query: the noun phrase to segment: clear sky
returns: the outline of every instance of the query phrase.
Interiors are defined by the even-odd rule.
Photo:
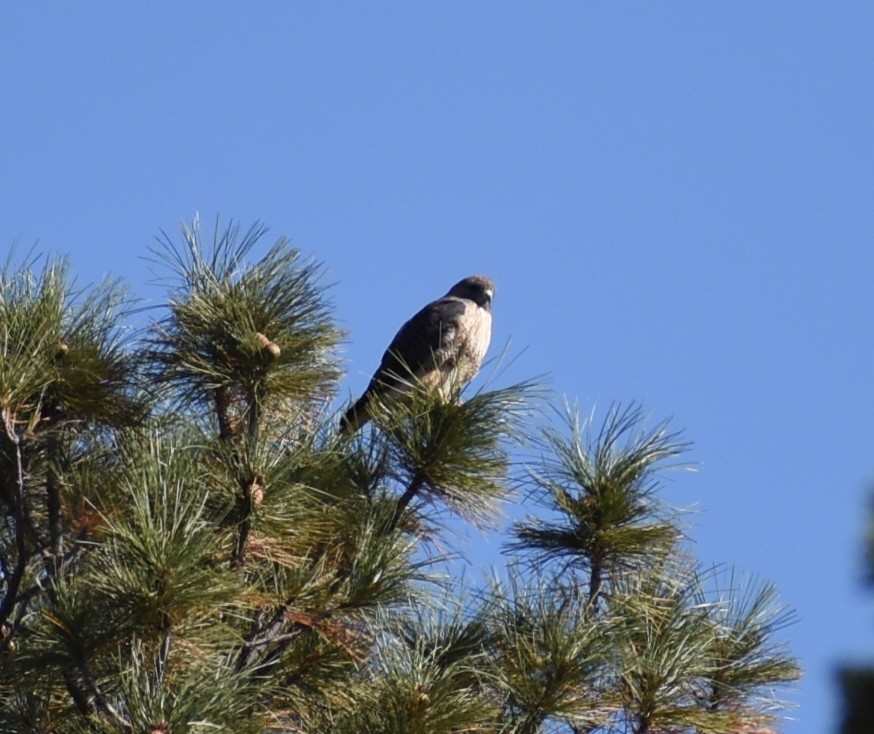
[[[640,401],[656,420],[669,417],[693,442],[697,474],[676,476],[666,490],[669,503],[697,508],[689,529],[703,562],[729,562],[773,580],[802,620],[785,633],[806,671],[787,734],[822,734],[833,730],[834,669],[841,660],[874,657],[874,604],[858,589],[864,495],[874,480],[874,2],[580,2],[277,2],[3,3],[0,13],[0,249],[31,245],[69,255],[83,285],[109,272],[125,277],[137,293],[158,303],[143,256],[156,235],[199,213],[208,226],[218,213],[247,225],[259,218],[325,264],[339,321],[349,332],[344,396],[361,390],[399,323],[462,276],[482,271],[497,280],[494,343],[517,357],[501,379],[507,382],[548,373],[555,392],[602,411],[613,401]],[[494,553],[474,546],[468,551],[474,566]]]

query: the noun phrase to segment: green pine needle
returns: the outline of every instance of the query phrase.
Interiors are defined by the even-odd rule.
[[[423,511],[423,503],[443,503],[453,512],[470,521],[486,524],[495,518],[498,503],[509,496],[510,445],[523,436],[523,421],[530,413],[532,400],[537,392],[536,385],[526,382],[495,390],[481,390],[464,401],[446,399],[436,391],[416,389],[407,399],[376,404],[373,409],[375,423],[379,430],[373,440],[385,446],[399,484],[404,488],[399,509],[414,500],[418,512]]]
[[[530,497],[550,511],[549,519],[536,517],[516,522],[513,529],[515,540],[507,545],[508,550],[528,552],[537,566],[555,561],[597,574],[600,582],[664,554],[672,549],[681,536],[678,526],[659,504],[655,496],[657,472],[683,453],[689,447],[663,423],[648,431],[641,426],[644,417],[639,407],[614,406],[608,412],[600,428],[595,429],[590,421],[583,423],[576,412],[567,412],[568,434],[549,427],[543,432],[547,454],[529,472]]]
[[[301,401],[322,400],[332,392],[340,375],[335,350],[342,333],[332,324],[331,308],[319,286],[322,267],[312,261],[303,261],[299,251],[291,247],[288,239],[280,236],[261,259],[250,265],[245,260],[268,230],[257,222],[242,237],[233,223],[222,231],[217,221],[211,252],[203,246],[200,224],[196,219],[192,227],[182,226],[182,245],[175,245],[166,234],[155,252],[175,273],[176,285],[172,292],[168,315],[153,326],[149,357],[155,366],[153,376],[159,386],[168,386],[185,405],[214,408],[218,392],[223,391],[231,419],[241,419],[256,403],[260,409],[276,397]]]

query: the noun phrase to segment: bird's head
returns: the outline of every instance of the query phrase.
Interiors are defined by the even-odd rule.
[[[481,307],[489,309],[491,305],[492,298],[496,290],[495,282],[490,278],[480,275],[474,275],[463,279],[454,285],[446,295],[467,299],[473,301]]]

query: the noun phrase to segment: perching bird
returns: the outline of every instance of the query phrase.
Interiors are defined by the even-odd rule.
[[[428,304],[402,326],[387,349],[365,392],[343,416],[339,427],[342,433],[353,433],[371,418],[371,401],[375,398],[384,399],[393,395],[401,396],[415,389],[416,382],[430,389],[438,389],[446,396],[449,386],[463,387],[477,374],[488,350],[492,326],[491,303],[496,286],[490,278],[478,275],[465,278],[453,286],[445,296]]]

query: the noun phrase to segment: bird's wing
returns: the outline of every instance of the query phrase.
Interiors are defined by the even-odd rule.
[[[454,297],[444,297],[427,305],[406,322],[399,330],[382,357],[381,363],[372,380],[372,388],[376,383],[392,386],[409,380],[411,376],[420,379],[443,365],[456,354],[460,322],[465,312],[467,304],[464,300]]]
[[[365,391],[355,404],[348,409],[341,422],[341,430],[347,433],[353,432],[370,418],[369,410],[370,400],[375,396],[395,390],[405,394],[415,380],[420,380],[436,387],[440,386],[446,370],[454,368],[456,359],[460,356],[460,349],[467,336],[465,324],[478,309],[474,302],[454,296],[447,296],[430,303],[403,324],[386,350],[379,366]],[[476,372],[478,364],[471,370],[467,370],[466,380]]]

